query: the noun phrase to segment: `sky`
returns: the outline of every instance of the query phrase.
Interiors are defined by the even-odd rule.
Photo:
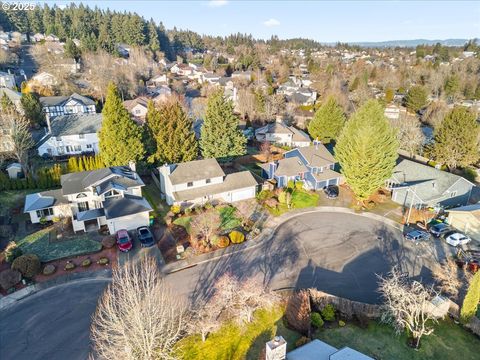
[[[480,1],[284,1],[223,0],[173,1],[143,1],[133,0],[125,1],[105,0],[103,1],[82,1],[92,7],[108,8],[120,11],[136,12],[146,18],[152,18],[157,22],[162,22],[169,29],[175,26],[180,29],[189,29],[203,34],[224,36],[235,32],[250,33],[255,37],[266,39],[276,34],[281,39],[298,37],[309,38],[322,42],[345,42],[426,39],[432,40],[454,38],[480,38]],[[66,1],[47,1],[60,4]]]

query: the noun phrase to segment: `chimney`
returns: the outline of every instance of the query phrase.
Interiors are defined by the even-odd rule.
[[[129,164],[128,165],[130,169],[134,172],[136,172],[136,163],[133,161],[129,161]]]
[[[274,339],[266,343],[266,354],[265,359],[268,360],[282,360],[286,359],[286,349],[287,343],[283,337],[281,336],[275,336]]]

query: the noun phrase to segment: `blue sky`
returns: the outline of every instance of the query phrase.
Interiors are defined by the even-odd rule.
[[[480,1],[474,1],[284,1],[243,1],[239,0],[189,1],[123,1],[105,0],[103,1],[82,1],[92,7],[109,8],[121,11],[134,11],[147,18],[151,17],[158,22],[162,21],[167,28],[174,27],[193,30],[202,34],[225,35],[236,32],[249,33],[258,38],[269,38],[273,33],[282,38],[302,37],[311,38],[322,42],[351,41],[382,41],[387,40],[467,38],[480,37]],[[49,3],[66,3],[63,1],[49,1]]]

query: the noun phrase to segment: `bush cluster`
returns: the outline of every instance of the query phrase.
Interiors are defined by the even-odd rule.
[[[241,243],[245,240],[245,236],[242,232],[235,230],[229,234],[230,241],[234,244],[238,244]]]
[[[11,269],[17,270],[21,273],[23,277],[30,279],[39,273],[41,268],[41,264],[39,259],[37,255],[33,254],[25,254],[16,258],[12,263]]]
[[[179,214],[181,211],[181,207],[178,205],[172,205],[170,209],[171,212],[175,215]]]
[[[324,320],[327,321],[331,321],[335,320],[335,309],[333,305],[329,304],[327,304],[323,309],[321,312],[321,314]]]
[[[53,274],[56,270],[56,269],[55,265],[51,264],[47,264],[43,269],[42,273],[47,276]]]
[[[109,259],[107,257],[104,257],[100,258],[97,262],[97,264],[103,265],[107,265],[109,263]]]
[[[321,316],[318,312],[312,312],[310,319],[312,326],[318,329],[322,328],[324,324],[324,322]]]
[[[65,272],[66,271],[69,271],[75,269],[76,266],[75,263],[71,262],[72,261],[67,261],[67,262],[64,267]]]

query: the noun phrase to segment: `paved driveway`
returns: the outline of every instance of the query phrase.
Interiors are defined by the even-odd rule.
[[[425,281],[430,281],[430,267],[449,250],[439,240],[422,245],[404,244],[401,232],[378,221],[356,215],[337,213],[309,213],[292,219],[281,225],[273,238],[244,252],[231,255],[168,275],[167,281],[180,297],[187,298],[194,302],[210,294],[216,278],[229,270],[241,277],[255,276],[274,289],[314,286],[322,290],[356,300],[374,303],[379,300],[375,290],[377,286],[376,274],[386,272],[394,265]],[[0,313],[0,358],[22,360],[51,359],[85,359],[88,352],[89,342],[88,338],[90,317],[94,310],[97,299],[105,286],[104,281],[65,284],[37,294],[28,298]]]

